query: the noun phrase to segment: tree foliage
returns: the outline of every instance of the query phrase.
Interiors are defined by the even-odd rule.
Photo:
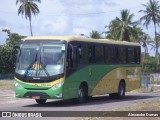
[[[119,17],[117,17],[113,20],[110,23],[108,27],[110,29],[105,33],[109,34],[107,36],[107,38],[116,39],[122,41],[132,41],[131,38],[133,37],[133,33],[137,27],[136,26],[140,23],[137,21],[133,21],[134,14],[130,14],[130,11],[126,9],[124,10],[122,10],[120,15],[120,19]]]
[[[100,39],[101,37],[101,35],[98,31],[92,30],[91,34],[90,32],[90,36],[91,38]]]
[[[159,27],[160,21],[160,6],[159,1],[153,0],[148,0],[150,1],[146,3],[148,4],[142,4],[142,5],[144,8],[144,10],[142,10],[138,11],[144,13],[144,17],[143,15],[140,19],[142,23],[144,21],[143,25],[147,26],[146,27],[147,29],[149,25],[152,21],[153,22],[155,30],[154,29],[155,34],[155,38],[153,42],[151,43],[154,43],[155,50],[157,51],[155,52],[156,62],[157,66],[159,63],[158,51],[159,45],[158,45],[159,43],[157,37],[157,24]]]
[[[146,73],[160,72],[160,65],[158,65],[158,67],[157,66],[155,62],[155,57],[151,56],[148,53],[146,54],[144,63],[143,63],[143,72],[146,72]],[[144,53],[143,52],[141,56],[142,58],[141,59],[143,59],[144,56]],[[160,55],[159,56],[160,57]],[[157,69],[158,68],[158,69]]]
[[[19,45],[20,42],[23,37],[24,39],[24,36],[22,36],[16,33],[11,33],[10,30],[9,30],[6,29],[2,31],[5,32],[8,34],[8,38],[6,40],[6,44],[1,46],[0,47],[0,72],[2,74],[7,74],[14,73],[15,62],[16,62],[17,51],[13,51],[13,47],[17,45]]]
[[[21,15],[25,15],[25,18],[28,19],[29,17],[30,27],[31,36],[33,36],[32,27],[31,21],[32,15],[33,14],[34,15],[38,15],[36,14],[40,13],[40,11],[37,4],[36,3],[36,2],[41,3],[41,0],[16,0],[16,4],[20,4],[18,11],[18,15],[21,14]]]

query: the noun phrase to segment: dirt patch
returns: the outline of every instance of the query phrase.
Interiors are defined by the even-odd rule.
[[[135,90],[134,90],[129,93],[149,93],[150,91],[146,88],[140,88]]]
[[[154,101],[156,100],[154,100],[141,103],[137,103],[133,104],[130,106],[123,108],[116,109],[115,111],[160,111],[160,99],[158,100]]]
[[[152,119],[157,120],[159,120],[158,116],[157,118],[145,117],[120,117],[122,118],[118,117],[113,117],[115,118],[111,117],[95,117],[93,118],[82,118],[78,119],[80,118],[74,119],[70,119],[73,120],[154,120]]]
[[[115,109],[110,110],[113,111],[160,111],[160,99],[156,100],[153,100],[141,103],[136,103],[131,105],[127,107]],[[153,117],[81,117],[83,118],[71,119],[74,120],[100,120],[98,119],[103,120],[129,120],[127,119],[132,120],[142,120],[146,119],[144,120],[149,120],[153,119]],[[159,117],[155,117],[154,116],[154,120],[159,120]],[[154,115],[154,112],[153,113]]]
[[[14,80],[0,80],[0,90],[13,90],[14,88]]]
[[[28,102],[33,100],[31,99],[20,99],[15,97],[15,93],[14,90],[0,90],[0,105],[9,104],[17,103],[22,102]]]

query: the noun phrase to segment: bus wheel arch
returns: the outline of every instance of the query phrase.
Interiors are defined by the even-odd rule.
[[[79,103],[83,103],[85,100],[86,102],[86,100],[88,96],[88,86],[87,82],[82,82],[79,87],[78,91],[78,95],[77,102]]]

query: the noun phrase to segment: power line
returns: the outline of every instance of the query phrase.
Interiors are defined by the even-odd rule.
[[[66,15],[65,14],[63,15],[43,15],[46,16],[69,16],[67,15],[75,16],[79,16],[83,15],[81,16],[86,15],[91,15],[104,14],[108,13],[122,11],[120,10],[116,10],[112,11],[100,12],[86,13],[75,14],[75,13],[70,14]],[[128,8],[128,10],[140,8],[143,8],[141,7],[136,7],[132,8]]]
[[[104,11],[100,12],[86,13],[82,13],[76,14],[78,13],[73,13],[69,14],[71,13],[67,14],[60,14],[62,15],[56,14],[53,15],[49,14],[42,14],[40,13],[41,16],[84,16],[91,15],[104,14],[108,13],[121,11],[123,9],[119,10],[108,11],[102,12]],[[7,11],[0,11],[0,13],[12,14],[16,14],[18,13]],[[140,8],[143,8],[139,6],[140,7],[129,8],[125,8],[129,10]]]

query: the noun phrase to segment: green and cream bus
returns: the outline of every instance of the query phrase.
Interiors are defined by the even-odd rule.
[[[38,104],[42,104],[46,102],[47,99],[63,99],[63,100],[76,98],[77,102],[84,102],[89,96],[102,95],[109,94],[110,97],[115,98],[122,98],[125,96],[125,92],[130,91],[136,89],[140,87],[141,72],[140,57],[141,50],[140,49],[140,45],[137,43],[122,41],[116,41],[105,39],[93,39],[77,37],[29,37],[22,40],[22,41],[19,47],[19,51],[17,59],[15,74],[15,94],[17,98],[30,98],[35,99]]]

